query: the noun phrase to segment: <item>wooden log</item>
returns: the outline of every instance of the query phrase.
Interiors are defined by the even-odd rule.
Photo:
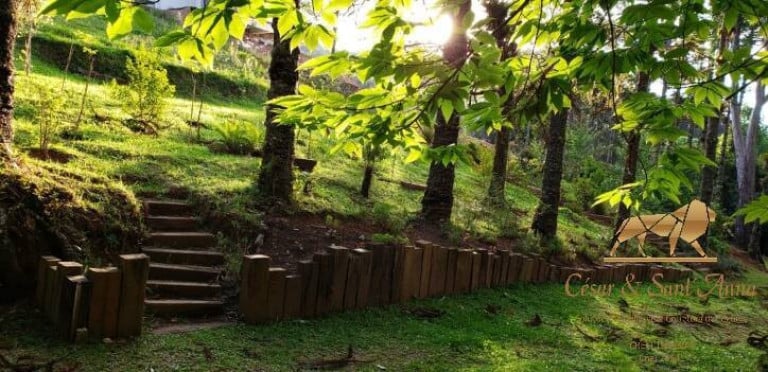
[[[403,297],[402,292],[403,283],[405,275],[405,253],[406,249],[403,245],[398,245],[393,248],[394,250],[393,273],[390,298],[392,303],[400,303]]]
[[[432,265],[430,283],[429,296],[434,297],[443,295],[445,292],[445,281],[447,272],[448,250],[441,246],[436,246],[433,248],[432,261]]]
[[[352,254],[357,257],[359,268],[357,282],[357,292],[355,302],[355,308],[362,309],[368,305],[372,268],[372,253],[370,250],[362,249],[353,249]]]
[[[430,242],[424,241],[417,241],[415,245],[423,250],[422,257],[422,266],[420,278],[420,282],[418,298],[426,298],[429,294],[429,290],[432,266],[433,254],[434,246]]]
[[[246,323],[256,324],[268,321],[268,293],[269,277],[270,257],[263,255],[247,255],[243,257],[241,269],[241,285],[239,299],[239,307]]]
[[[472,251],[467,249],[461,249],[456,252],[455,278],[453,291],[456,293],[466,293],[470,291],[470,288],[472,276]]]
[[[311,318],[315,316],[316,311],[318,287],[319,265],[317,262],[306,260],[298,262],[298,271],[301,278],[302,293],[301,308],[301,316],[305,318]]]
[[[386,270],[385,266],[386,254],[384,244],[376,243],[368,244],[368,248],[372,253],[372,267],[368,301],[368,306],[373,307],[380,306],[385,303],[383,299],[384,298],[382,285],[384,281],[385,272]]]
[[[328,314],[331,310],[332,302],[331,290],[334,274],[333,266],[334,262],[333,256],[327,252],[316,252],[313,257],[314,261],[318,263],[318,281],[317,292],[316,315],[320,316]]]
[[[83,265],[79,263],[70,261],[59,261],[57,264],[57,268],[52,290],[53,296],[48,315],[50,320],[56,325],[58,325],[60,311],[59,307],[61,303],[61,294],[62,288],[67,277],[82,275],[83,271]]]
[[[63,277],[60,299],[61,302],[58,307],[59,311],[56,322],[59,327],[59,331],[65,339],[74,341],[77,329],[85,326],[87,317],[87,308],[86,304],[89,296],[88,285],[88,281],[86,277],[81,275]]]
[[[269,274],[268,297],[267,305],[268,311],[268,317],[270,321],[278,321],[284,318],[284,313],[285,290],[286,284],[286,271],[284,268],[276,267],[269,267]]]
[[[532,268],[531,266],[530,281],[533,283],[538,283],[538,275],[541,262],[541,258],[537,255],[535,255],[531,258],[533,259]]]
[[[58,276],[58,262],[57,265],[49,267],[46,271],[45,279],[46,283],[46,291],[43,309],[46,317],[50,320],[51,318],[51,313],[55,305],[53,304],[56,291],[56,283]]]
[[[53,256],[41,256],[38,265],[36,289],[36,303],[39,308],[44,311],[45,302],[47,295],[48,288],[46,278],[47,273],[50,267],[56,266],[61,260]]]
[[[543,259],[540,259],[539,262],[537,277],[536,282],[539,283],[545,283],[548,278],[549,270],[549,263]]]
[[[481,269],[481,264],[482,258],[480,253],[474,250],[471,254],[472,265],[471,274],[470,291],[474,291],[480,288]]]
[[[687,280],[692,278],[693,272],[690,268],[684,267],[682,268],[681,269],[681,273],[680,273],[682,281],[683,280]]]
[[[547,282],[552,283],[554,283],[558,281],[560,267],[557,266],[553,264],[549,264],[549,269],[548,271],[549,273]]]
[[[491,258],[489,252],[485,249],[478,249],[477,252],[480,256],[479,280],[478,285],[479,288],[490,288],[490,279],[492,275]]]
[[[501,268],[500,273],[499,285],[504,286],[509,285],[508,278],[508,273],[509,269],[510,259],[509,251],[503,250],[496,252],[500,257]]]
[[[523,283],[530,283],[532,280],[532,275],[534,267],[535,261],[534,259],[526,255],[523,259],[523,263],[520,277],[519,281]]]
[[[507,283],[510,284],[518,282],[519,280],[520,271],[522,267],[522,256],[518,253],[510,252],[509,266],[507,274]]]
[[[663,267],[658,265],[653,265],[650,267],[649,274],[650,278],[653,280],[656,275],[661,274],[663,277]],[[656,280],[659,280],[664,278],[656,278]]]
[[[115,338],[117,334],[118,317],[121,285],[121,272],[115,267],[109,267],[107,268],[89,268],[87,272],[87,276],[91,284],[91,291],[88,321],[88,329],[89,335],[99,339],[108,338]]]
[[[501,259],[498,254],[494,252],[494,253],[490,255],[491,263],[491,287],[497,287],[499,284],[500,275],[501,267]]]
[[[454,290],[456,278],[456,270],[458,250],[452,247],[447,249],[447,263],[445,283],[445,294],[450,294],[454,293]]]
[[[302,287],[302,279],[300,275],[287,275],[285,278],[284,301],[283,310],[283,319],[293,319],[301,317],[302,312],[301,305],[303,296]]]
[[[419,291],[421,280],[421,274],[423,253],[423,249],[410,246],[406,246],[404,250],[404,260],[403,264],[404,268],[403,279],[401,285],[400,296],[400,302],[404,302],[419,297]]]
[[[395,248],[386,244],[384,247],[384,268],[381,286],[381,304],[384,305],[392,303],[392,289],[394,282]]]
[[[331,285],[331,294],[332,298],[331,303],[331,311],[341,311],[344,307],[344,302],[345,288],[347,279],[348,271],[349,249],[344,247],[332,245],[327,249],[333,257],[334,262],[333,264],[334,270],[333,279]]]
[[[354,309],[356,307],[357,303],[358,286],[360,274],[360,260],[359,256],[350,254],[348,261],[348,267],[344,297],[343,304],[343,309],[346,310]]]
[[[122,275],[120,297],[120,303],[118,317],[118,337],[135,337],[140,335],[142,330],[142,321],[144,313],[144,305],[146,286],[149,270],[149,257],[144,254],[127,254],[120,256],[120,268]]]

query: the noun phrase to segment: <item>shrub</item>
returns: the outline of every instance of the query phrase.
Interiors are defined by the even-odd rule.
[[[239,155],[247,155],[252,154],[259,144],[263,142],[264,132],[260,130],[253,124],[230,119],[222,124],[216,125],[213,129],[219,136],[221,142],[226,149],[227,153]]]
[[[33,94],[35,119],[38,124],[39,148],[47,159],[49,149],[51,144],[54,140],[63,125],[63,112],[66,101],[66,97],[56,91],[51,86],[35,81]]]
[[[156,133],[160,128],[161,119],[168,106],[168,100],[174,96],[175,87],[169,83],[166,70],[162,66],[157,55],[146,51],[139,51],[134,59],[126,58],[126,70],[128,77],[128,83],[124,86],[117,85],[113,80],[112,93],[114,98],[121,101],[122,109],[131,116],[131,124],[136,126],[146,133]]]

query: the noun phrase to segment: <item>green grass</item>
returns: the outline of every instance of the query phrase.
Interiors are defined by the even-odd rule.
[[[180,334],[162,335],[148,334],[126,344],[104,344],[96,340],[80,345],[69,345],[52,337],[38,317],[21,311],[0,319],[4,332],[0,339],[6,345],[14,345],[11,352],[0,350],[5,355],[32,355],[41,360],[60,358],[64,364],[80,363],[81,370],[179,370],[183,371],[238,370],[292,371],[308,360],[341,358],[352,345],[356,358],[367,362],[354,365],[354,370],[378,370],[378,364],[390,370],[460,371],[542,371],[565,370],[581,371],[614,370],[745,371],[754,370],[758,358],[766,352],[749,346],[745,340],[751,331],[767,332],[768,324],[766,317],[766,273],[752,273],[762,278],[763,294],[758,298],[712,298],[704,304],[694,297],[649,297],[643,293],[651,287],[643,286],[639,295],[621,295],[618,289],[613,296],[566,297],[562,284],[516,285],[501,289],[479,291],[472,294],[418,301],[403,305],[339,314],[316,320],[299,320],[261,326],[238,324]],[[645,320],[644,315],[676,315],[683,306],[691,314],[739,317],[746,324],[729,323],[721,320],[709,325],[676,322],[666,327]],[[402,310],[423,307],[445,310],[445,315],[435,319],[419,319]],[[538,314],[544,323],[537,327],[528,326],[527,322]],[[624,312],[619,303],[622,298],[630,305]],[[497,308],[496,315],[485,311],[489,306]],[[650,346],[639,349],[640,341]]]

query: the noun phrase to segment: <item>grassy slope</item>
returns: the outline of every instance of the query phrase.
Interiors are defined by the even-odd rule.
[[[37,318],[18,315],[0,319],[5,335],[0,340],[17,346],[9,355],[31,354],[41,361],[61,357],[64,364],[80,363],[82,370],[232,370],[291,371],[302,361],[343,357],[349,345],[354,348],[356,358],[370,362],[354,365],[356,370],[377,370],[377,364],[392,370],[497,370],[501,371],[608,370],[637,371],[641,370],[740,371],[755,370],[756,361],[764,352],[748,346],[746,340],[750,331],[768,331],[766,274],[752,272],[748,279],[762,284],[762,298],[712,298],[705,304],[692,297],[651,298],[646,295],[626,296],[617,293],[609,297],[566,297],[562,285],[523,286],[514,285],[504,289],[484,290],[468,295],[418,301],[405,305],[348,313],[310,321],[292,321],[266,326],[229,325],[219,328],[167,335],[148,335],[127,344],[104,344],[96,342],[73,346],[48,338],[48,331],[40,327]],[[712,325],[674,323],[666,327],[643,320],[643,315],[675,315],[683,305],[692,314],[709,314],[742,318],[746,324],[736,324],[718,320]],[[447,311],[443,317],[429,320],[418,319],[402,310],[416,307],[438,308]],[[533,328],[525,323],[538,313],[544,324]],[[630,311],[624,312],[619,305],[620,298],[628,302]],[[489,314],[485,309],[490,305],[499,307],[496,315]],[[651,345],[643,350],[633,346],[641,340]],[[597,339],[591,340],[581,332]]]
[[[130,189],[139,194],[162,194],[172,188],[181,188],[189,191],[193,198],[240,215],[249,215],[250,187],[258,172],[259,159],[213,154],[208,148],[193,141],[192,130],[182,123],[190,115],[191,100],[175,98],[166,120],[174,126],[157,137],[137,135],[122,127],[117,119],[126,116],[120,110],[117,100],[111,99],[107,85],[92,84],[89,93],[90,106],[98,113],[116,119],[107,124],[88,122],[83,126],[84,140],[59,141],[58,148],[75,156],[73,161],[65,165],[56,165],[35,161],[47,167],[62,167],[73,172],[103,175],[122,182]],[[318,158],[320,164],[309,178],[313,181],[313,194],[307,195],[296,192],[300,210],[369,218],[397,234],[408,220],[420,210],[420,192],[403,190],[398,184],[377,181],[373,184],[370,201],[359,197],[357,192],[362,175],[362,162],[342,155],[328,155],[329,142],[315,134],[312,139],[304,131],[300,135],[302,145],[297,146],[298,155]],[[479,166],[459,165],[457,170],[456,205],[453,221],[458,228],[454,233],[456,243],[461,239],[461,229],[476,237],[519,236],[518,227],[527,228],[538,200],[524,185],[510,185],[507,190],[510,207],[487,213],[483,200],[488,181],[490,149],[484,149],[480,155],[486,162]],[[63,78],[61,71],[36,60],[32,76],[18,76],[17,142],[24,151],[36,146],[37,129],[32,120],[33,95],[32,80],[59,87]],[[215,101],[207,100],[204,106],[202,121],[209,124],[219,124],[231,118],[250,123],[263,132],[263,109],[259,103],[246,100]],[[560,219],[564,239],[587,247],[607,237],[607,230],[565,209]],[[379,165],[380,176],[422,184],[426,182],[428,164],[422,163],[403,165],[401,154],[396,154]],[[77,115],[84,82],[81,77],[69,76],[66,85],[67,106],[66,121],[72,122]],[[202,130],[203,140],[217,140],[219,135],[209,130]],[[300,188],[306,177],[298,174]]]

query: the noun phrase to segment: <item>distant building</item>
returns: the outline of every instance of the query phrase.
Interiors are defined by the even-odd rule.
[[[160,0],[153,5],[157,9],[164,10],[185,8],[189,8],[191,7],[196,8],[203,7],[207,0]]]

